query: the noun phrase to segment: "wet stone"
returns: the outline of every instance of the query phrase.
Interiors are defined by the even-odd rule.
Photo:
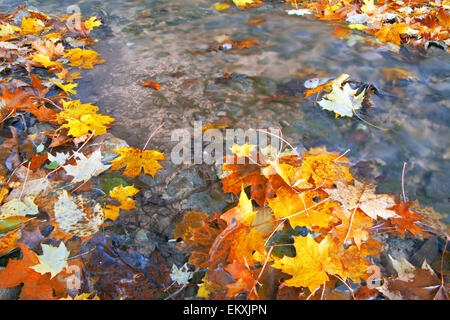
[[[193,194],[187,201],[189,206],[191,210],[200,211],[211,214],[216,213],[222,212],[223,208],[228,204],[224,201],[225,195],[216,193],[214,194],[204,191],[206,192],[201,192]]]
[[[169,184],[167,189],[167,193],[161,197],[166,200],[171,200],[177,198],[184,198],[185,195],[195,190],[206,186],[206,184],[200,176],[197,167],[193,166],[183,171],[176,176]]]
[[[150,231],[146,230],[141,230],[136,233],[135,238],[135,242],[136,250],[141,254],[145,256],[149,256],[154,250],[155,249],[155,245],[152,240],[149,239],[150,235]]]

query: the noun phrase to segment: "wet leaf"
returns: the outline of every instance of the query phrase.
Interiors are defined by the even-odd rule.
[[[140,175],[143,167],[144,174],[148,174],[154,177],[158,170],[163,168],[158,161],[165,160],[169,160],[164,157],[163,153],[153,150],[144,150],[142,151],[136,148],[132,147],[129,148],[125,147],[113,150],[121,156],[111,161],[111,170],[116,170],[120,169],[124,166],[127,166],[122,174],[132,177],[136,177]]]
[[[72,182],[85,182],[94,177],[107,170],[111,166],[103,165],[102,161],[102,157],[100,149],[98,149],[87,157],[83,153],[79,152],[74,152],[74,157],[76,160],[76,165],[68,165],[62,166],[69,176],[73,176]]]
[[[105,219],[109,219],[114,220],[118,217],[120,209],[126,210],[130,210],[136,208],[135,204],[135,200],[129,197],[133,196],[140,191],[133,186],[129,186],[123,187],[123,185],[119,185],[113,189],[109,192],[109,197],[119,201],[120,205],[116,206],[112,205],[106,205],[105,210]]]
[[[43,254],[36,257],[39,259],[39,264],[30,266],[31,269],[42,274],[50,273],[51,277],[49,278],[52,279],[59,273],[64,269],[68,267],[67,260],[70,254],[70,253],[65,246],[64,242],[60,242],[59,246],[55,247],[50,245],[42,244]]]
[[[148,81],[146,81],[142,83],[141,86],[155,88],[153,89],[160,90],[160,84],[156,82]]]

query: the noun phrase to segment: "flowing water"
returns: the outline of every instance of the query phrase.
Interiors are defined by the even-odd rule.
[[[98,15],[105,25],[91,34],[100,40],[93,47],[107,62],[83,73],[84,77],[79,83],[77,99],[100,106],[101,113],[111,115],[117,120],[110,132],[141,149],[152,130],[163,120],[165,125],[152,139],[149,146],[169,154],[173,145],[169,138],[174,129],[192,127],[196,120],[204,124],[222,122],[236,128],[280,128],[285,139],[299,149],[323,145],[329,150],[343,152],[350,149],[347,155],[356,166],[360,175],[374,179],[380,193],[402,193],[402,167],[406,161],[404,185],[408,199],[418,199],[424,206],[432,206],[440,213],[450,213],[450,153],[449,138],[450,56],[438,48],[431,48],[426,56],[413,48],[404,48],[396,52],[369,35],[355,31],[347,38],[333,37],[334,26],[309,16],[302,17],[286,15],[290,5],[271,1],[263,7],[240,11],[235,8],[219,12],[214,9],[215,2],[207,0],[95,1],[32,0],[27,3],[45,13],[65,13],[68,5],[79,4],[83,16]],[[363,119],[377,126],[391,129],[386,131],[371,126],[357,118],[337,118],[314,103],[314,96],[303,100],[304,82],[312,73],[319,77],[336,77],[343,73],[349,74],[352,80],[374,84],[380,95],[372,95],[373,109]],[[203,186],[197,174],[189,171],[164,191],[170,196],[177,193],[176,187]],[[392,81],[386,79],[382,68],[404,68],[414,73],[417,79]],[[218,50],[218,43],[226,39],[234,41],[254,40],[257,44],[248,49],[234,50]],[[161,90],[143,87],[141,83],[150,80],[160,83]],[[21,3],[17,1],[0,1],[2,11]],[[264,22],[254,25],[248,19],[265,18]],[[223,79],[226,74],[235,74],[227,80]],[[223,206],[219,205],[210,210],[222,210]]]
[[[335,38],[332,33],[335,27],[323,21],[316,21],[310,16],[301,17],[286,15],[288,5],[268,4],[260,8],[240,11],[235,8],[220,12],[215,10],[213,1],[189,0],[155,1],[27,1],[41,11],[49,13],[66,13],[67,6],[78,4],[84,16],[96,14],[102,18],[105,27],[93,34],[101,40],[94,47],[107,62],[86,73],[78,88],[78,98],[99,105],[103,113],[109,114],[118,119],[111,132],[138,147],[142,147],[150,131],[164,119],[165,126],[152,141],[152,147],[159,147],[168,153],[171,129],[192,127],[194,120],[201,120],[204,124],[231,120],[233,127],[266,129],[270,127],[281,128],[285,138],[298,148],[325,145],[329,150],[350,151],[347,155],[355,162],[364,161],[378,179],[378,185],[381,192],[401,193],[402,166],[406,160],[405,190],[410,199],[417,198],[426,205],[433,205],[438,212],[449,213],[450,172],[449,151],[449,96],[450,56],[435,48],[425,56],[412,49],[393,52],[370,36],[355,31],[349,38]],[[347,72],[352,80],[374,84],[382,95],[373,97],[374,109],[367,121],[390,130],[384,131],[370,126],[355,117],[337,119],[313,103],[313,98],[294,101],[268,102],[265,98],[290,95],[302,96],[303,83],[310,73],[333,77]],[[416,74],[417,81],[386,81],[382,68],[405,68]],[[234,41],[256,40],[259,44],[249,49],[237,50],[206,50],[226,39]],[[161,91],[156,91],[139,85],[148,79],[161,84]],[[228,73],[243,74],[235,80],[222,83],[216,80]],[[263,23],[254,26],[247,21],[252,18],[266,18]],[[2,1],[5,10],[22,2],[16,1]]]

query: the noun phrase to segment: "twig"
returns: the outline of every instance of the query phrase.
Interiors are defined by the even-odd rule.
[[[344,245],[345,243],[346,242],[351,230],[352,224],[354,217],[354,216],[359,205],[359,202],[354,209],[353,212],[351,216],[350,223],[346,236],[344,240]]]
[[[265,130],[260,129],[256,129],[256,131],[257,131],[268,134],[277,138],[278,138],[284,142],[295,152],[298,157],[299,155],[299,153],[297,151],[290,143],[280,136],[273,134]]]
[[[335,162],[346,154],[351,151],[351,149],[347,149],[345,152],[335,159],[332,161]]]
[[[145,150],[149,142],[154,135],[164,124],[162,121],[159,126],[151,133],[146,142],[143,148],[142,147],[142,151]]]
[[[320,300],[323,300],[325,290],[326,286],[326,281],[324,281],[323,288]]]
[[[23,194],[25,187],[26,184],[28,179],[30,169],[31,161],[30,161],[28,165],[27,170],[26,176],[23,184],[21,192],[18,199],[20,200]]]
[[[443,267],[444,257],[446,250],[448,242],[450,237],[448,236],[447,235],[446,242],[442,255],[441,262],[441,267],[440,265],[441,271],[441,283],[438,290],[437,290],[436,294],[433,299],[434,300],[435,300],[439,292],[444,286],[444,280]]]
[[[185,283],[181,288],[176,291],[166,298],[164,299],[167,300],[172,298],[181,292],[187,285]]]
[[[405,171],[407,163],[406,160],[403,165],[402,176],[402,189],[403,201],[406,202],[407,202],[407,200],[405,194],[404,181]]]

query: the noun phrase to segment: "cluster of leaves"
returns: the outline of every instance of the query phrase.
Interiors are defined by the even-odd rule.
[[[21,7],[9,15],[0,15],[0,54],[2,58],[1,75],[0,117],[3,138],[10,132],[10,138],[5,138],[0,148],[0,255],[6,268],[0,267],[0,289],[21,285],[20,299],[69,299],[81,292],[73,284],[83,276],[74,277],[73,270],[82,270],[81,244],[118,217],[120,211],[135,209],[135,200],[130,198],[140,191],[123,179],[117,178],[103,189],[104,197],[85,196],[96,187],[93,178],[112,170],[119,170],[126,166],[123,174],[132,178],[140,175],[143,167],[144,173],[154,176],[161,166],[157,161],[166,160],[162,153],[152,150],[142,150],[125,146],[122,141],[106,132],[114,118],[98,113],[99,107],[70,98],[78,85],[73,81],[81,78],[79,69],[92,69],[95,64],[104,62],[95,51],[87,48],[95,41],[88,36],[94,27],[99,27],[101,23],[95,16],[84,19],[78,14],[67,16],[51,16]],[[77,295],[72,299],[84,299],[96,294],[89,291]]]
[[[422,0],[327,0],[313,1],[288,0],[296,9],[286,11],[290,15],[296,15],[303,16],[307,14],[313,14],[317,19],[330,21],[334,24],[341,23],[345,25],[336,28],[336,34],[340,37],[348,37],[351,29],[358,30],[374,35],[380,40],[393,45],[394,51],[400,44],[414,44],[426,49],[432,44],[448,51],[449,40],[450,16],[449,12],[450,4],[449,0],[438,0],[434,1]],[[264,5],[262,0],[232,0],[239,9]],[[230,8],[229,3],[216,4],[216,10],[220,11]]]
[[[413,0],[409,1],[389,0],[325,0],[310,2],[300,2],[296,0],[288,0],[297,10],[292,10],[289,14],[314,14],[317,19],[347,23],[346,28],[360,30],[374,35],[383,42],[387,42],[398,46],[409,42],[426,48],[432,43],[446,49],[449,43],[450,15],[448,11],[450,7],[450,2],[446,0],[441,1]]]
[[[386,297],[403,296],[406,287],[410,291],[408,297],[434,298],[446,296],[448,288],[426,264],[417,272],[410,268],[408,280],[401,276],[386,278],[384,284],[374,289],[365,285],[371,273],[371,256],[380,254],[381,244],[374,235],[380,228],[396,236],[426,237],[430,235],[422,226],[437,230],[438,222],[423,221],[428,215],[418,204],[406,203],[389,194],[376,194],[374,185],[356,180],[349,170],[349,159],[335,152],[328,152],[324,147],[314,148],[300,155],[293,153],[280,153],[271,147],[256,154],[252,145],[236,146],[232,149],[235,162],[223,164],[223,171],[229,173],[221,180],[224,191],[240,196],[237,205],[225,212],[211,217],[201,212],[191,212],[185,215],[184,220],[177,225],[174,236],[183,238],[182,248],[190,253],[189,263],[195,266],[197,271],[206,271],[196,296],[211,299],[237,298],[260,299],[337,299],[362,298],[382,292]],[[408,282],[421,272],[419,284],[415,289],[410,287]],[[336,289],[339,284],[346,286],[348,291]]]

